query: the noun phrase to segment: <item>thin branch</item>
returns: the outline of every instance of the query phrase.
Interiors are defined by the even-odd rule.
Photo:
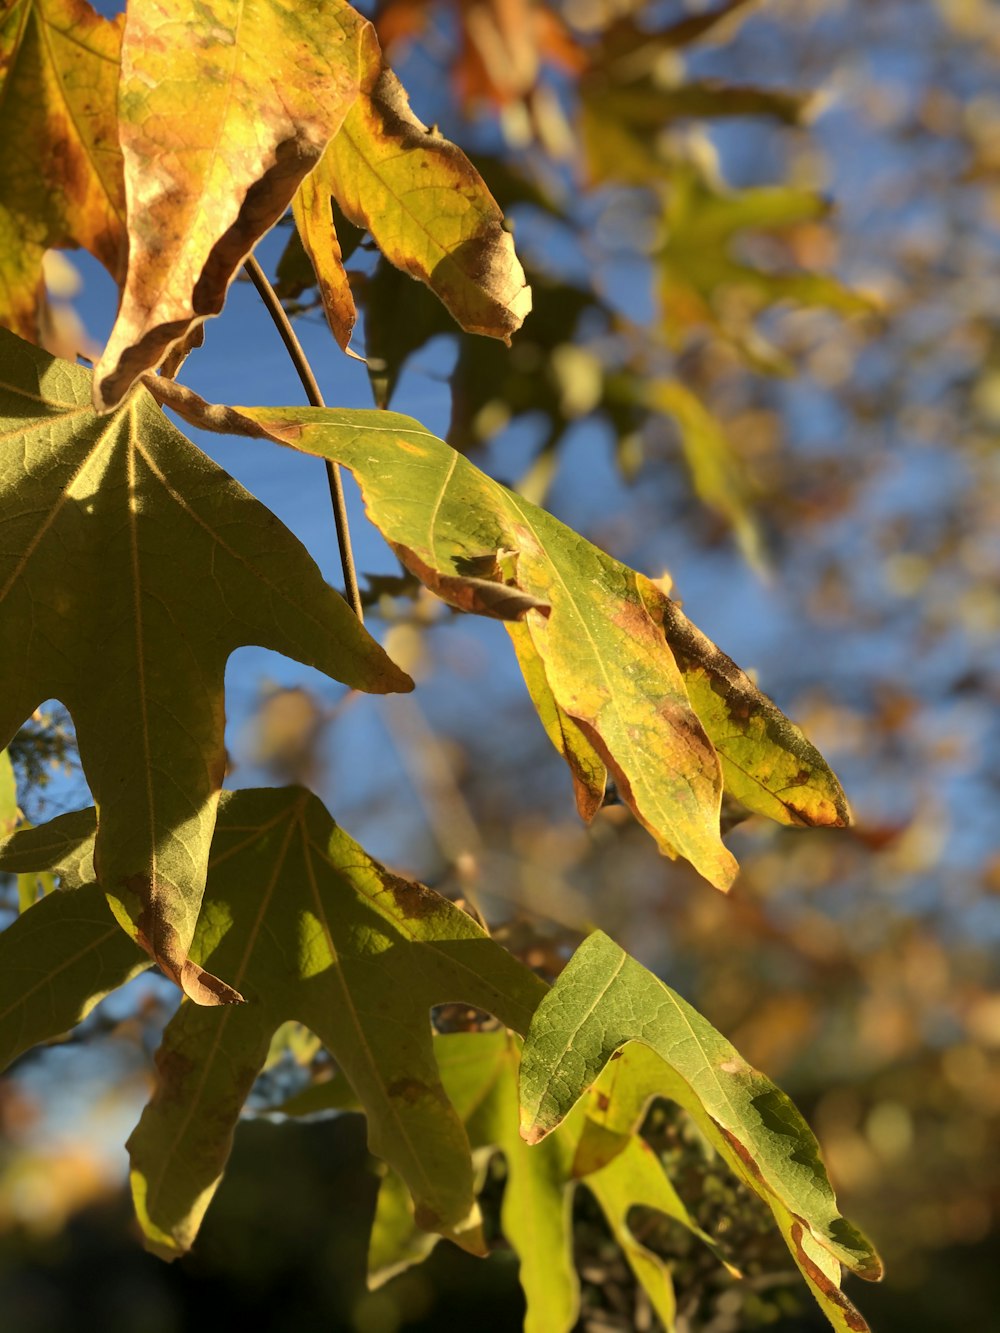
[[[262,299],[285,345],[311,405],[317,407],[325,406],[317,381],[287,316],[274,290],[256,258],[250,254],[243,266]],[[353,555],[341,473],[337,464],[327,459],[326,469],[345,584],[347,601],[360,621],[364,618]]]

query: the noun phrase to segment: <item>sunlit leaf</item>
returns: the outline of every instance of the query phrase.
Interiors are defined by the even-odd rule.
[[[230,988],[202,975],[187,957],[201,898],[218,794],[225,768],[223,690],[226,659],[240,645],[252,642],[295,657],[354,687],[380,692],[409,687],[409,682],[358,624],[339,595],[326,585],[305,549],[279,522],[172,426],[143,390],[112,416],[98,417],[90,407],[90,372],[53,358],[0,329],[0,426],[7,449],[0,473],[5,539],[0,562],[0,735],[5,743],[41,702],[54,697],[66,704],[76,724],[82,767],[101,813],[97,842],[99,877],[120,922],[187,992],[210,1004],[234,997]]]
[[[661,628],[685,682],[690,701],[719,754],[727,793],[751,810],[788,825],[843,827],[851,823],[850,809],[840,783],[814,745],[751,680],[747,674],[698,629],[656,583],[638,574],[635,579],[648,614]]]
[[[0,21],[0,324],[36,342],[44,293],[42,263],[46,248],[83,246],[98,258],[117,280],[124,264],[124,191],[117,128],[116,94],[122,20],[101,18],[85,0],[22,0],[4,5]]]
[[[289,444],[342,462],[356,474],[370,515],[404,564],[440,597],[461,609],[508,620],[525,619],[533,648],[542,660],[553,700],[573,721],[614,776],[619,792],[667,855],[683,854],[717,888],[729,888],[737,863],[721,842],[719,831],[722,779],[718,758],[688,700],[683,681],[657,623],[648,614],[633,571],[598,550],[556,520],[492,480],[410,419],[388,414],[239,409]]]
[[[570,768],[578,812],[586,822],[590,821],[602,804],[606,788],[607,771],[604,763],[581,729],[559,704],[549,684],[544,661],[535,647],[528,627],[517,622],[506,622],[507,627],[527,689],[548,737]]]
[[[734,796],[752,809],[785,823],[842,825],[850,819],[838,781],[815,749],[734,663],[691,624],[676,605],[648,579],[595,548],[558,521],[489,478],[410,419],[388,414],[272,409],[240,409],[250,421],[264,426],[279,440],[341,462],[355,472],[372,518],[403,562],[437,594],[461,609],[524,623],[533,648],[542,661],[553,701],[570,717],[613,776],[620,795],[668,854],[681,853],[714,885],[727,888],[737,867],[718,835],[723,772]]]
[[[417,120],[395,75],[384,64],[373,32],[364,33],[362,91],[317,168],[314,189],[335,196],[348,219],[371,233],[383,254],[395,265],[431,287],[463,329],[509,341],[531,308],[531,297],[509,233],[503,228],[503,216],[475,168],[457,147]],[[334,271],[320,276],[336,282]]]
[[[823,1291],[823,1308],[838,1328],[863,1329],[867,1326],[839,1290],[840,1264],[870,1281],[881,1277],[881,1263],[865,1236],[839,1214],[815,1138],[789,1099],[743,1058],[700,1014],[599,931],[585,941],[537,1010],[525,1046],[521,1077],[521,1132],[528,1142],[538,1142],[558,1126],[615,1055],[630,1042],[641,1042],[651,1054],[640,1057],[649,1072],[644,1097],[634,1096],[636,1115],[653,1093],[678,1101],[696,1120],[739,1173],[772,1209],[795,1259],[814,1289]]]
[[[626,1223],[632,1207],[653,1207],[705,1241],[709,1240],[695,1225],[652,1150],[629,1127],[615,1138],[615,1150],[591,1172],[578,1170],[579,1144],[592,1124],[588,1115],[606,1095],[607,1079],[602,1080],[594,1095],[540,1145],[528,1148],[517,1132],[517,1084],[520,1044],[510,1032],[495,1031],[437,1036],[435,1047],[443,1085],[467,1129],[471,1146],[483,1165],[495,1152],[504,1155],[506,1180],[500,1218],[503,1234],[520,1261],[519,1277],[526,1299],[525,1333],[569,1333],[580,1313],[579,1283],[573,1264],[572,1195],[578,1182],[591,1191],[604,1211],[609,1227],[667,1330],[673,1328],[674,1300],[669,1268],[638,1242]],[[390,1171],[381,1186],[369,1251],[370,1280],[376,1286],[425,1257],[430,1250],[414,1220],[413,1209],[398,1179]],[[341,1079],[309,1089],[281,1107],[284,1114],[300,1115],[347,1105]]]
[[[316,165],[358,94],[360,43],[369,25],[343,0],[316,5],[218,0],[194,8],[177,0],[130,0],[122,46],[119,109],[129,236],[128,269],[118,318],[100,362],[95,383],[95,402],[107,409],[119,403],[140,373],[159,364],[166,352],[196,324],[220,311],[231,279],[256,242],[284,213],[304,176]]]
[[[232,976],[246,996],[246,1005],[210,1009],[185,1000],[165,1031],[157,1057],[157,1088],[129,1142],[135,1205],[150,1248],[170,1259],[189,1247],[222,1175],[244,1100],[267,1059],[275,1032],[291,1019],[304,1025],[328,1047],[368,1118],[370,1149],[399,1171],[417,1202],[418,1221],[478,1253],[482,1249],[467,1136],[437,1076],[429,1014],[432,1005],[455,1000],[483,1007],[523,1032],[545,985],[492,939],[468,915],[430,890],[388,872],[333,823],[316,798],[296,787],[224,794],[220,804],[206,894],[192,953],[199,963]],[[42,900],[0,936],[0,962],[25,957],[13,980],[0,968],[6,993],[11,992],[8,1024],[19,1049],[62,1030],[147,959],[117,929],[93,885]],[[45,865],[44,828],[14,838],[0,854],[0,866]],[[59,850],[94,812],[81,812],[71,830],[49,832],[49,842]],[[27,1038],[19,1037],[15,1025],[33,1014]],[[31,1007],[33,990],[53,999]]]
[[[344,268],[342,251],[332,213],[330,190],[323,185],[322,172],[318,170],[308,175],[300,186],[292,202],[297,235],[314,273],[323,305],[331,331],[342,350],[347,350],[357,317],[357,312],[347,273]]]
[[[12,832],[18,821],[20,813],[17,800],[17,789],[15,776],[9,753],[5,748],[0,753],[0,837],[5,837]]]

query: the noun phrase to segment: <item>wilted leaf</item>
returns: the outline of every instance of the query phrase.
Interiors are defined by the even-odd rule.
[[[363,34],[362,91],[316,170],[315,190],[335,196],[348,219],[369,231],[387,260],[433,289],[463,329],[509,341],[531,308],[531,297],[509,233],[503,228],[503,216],[478,173],[459,148],[417,120],[395,75],[384,65],[373,31]],[[337,281],[335,271],[318,271],[322,280]]]
[[[195,8],[176,0],[130,0],[122,47],[119,110],[129,234],[128,268],[120,310],[95,378],[95,402],[107,410],[120,402],[139,374],[159,364],[166,352],[196,324],[221,311],[230,280],[260,237],[281,218],[303,178],[316,165],[358,93],[360,42],[369,25],[343,0],[305,6],[275,0],[248,5],[235,0],[212,0]]]
[[[411,684],[366,634],[297,540],[267,511],[173,427],[143,390],[111,417],[97,417],[90,407],[90,373],[55,359],[0,329],[0,425],[7,447],[0,475],[6,539],[0,561],[0,743],[5,743],[41,702],[61,699],[75,720],[83,769],[101,813],[97,842],[98,875],[120,922],[188,993],[209,1004],[234,998],[230,988],[202,975],[186,958],[200,904],[217,798],[225,767],[223,693],[226,660],[237,647],[252,642],[295,657],[354,687],[383,692]]]
[[[637,575],[637,584],[648,613],[662,629],[681,673],[691,702],[720,756],[726,792],[751,810],[787,825],[844,827],[852,821],[849,807],[839,782],[815,746],[804,735],[725,653],[710,641],[653,581]]]
[[[613,1056],[629,1042],[639,1041],[653,1053],[637,1059],[648,1070],[644,1096],[637,1095],[641,1079],[630,1082],[636,1118],[653,1093],[672,1098],[691,1114],[726,1158],[773,1211],[795,1259],[815,1291],[823,1291],[822,1307],[838,1328],[861,1330],[867,1326],[839,1290],[840,1264],[870,1281],[881,1277],[881,1263],[867,1239],[840,1215],[813,1135],[789,1099],[743,1058],[701,1015],[599,931],[584,942],[536,1012],[524,1049],[521,1079],[521,1133],[530,1142],[539,1142],[560,1123],[586,1089],[592,1086]]]
[[[26,0],[6,4],[0,20],[0,324],[36,342],[44,293],[42,263],[46,248],[84,246],[118,279],[124,264],[124,191],[117,128],[116,95],[122,20],[99,17],[85,0]]]
[[[712,644],[652,582],[597,549],[555,519],[492,480],[409,418],[387,413],[239,408],[249,428],[264,427],[277,440],[343,463],[357,475],[371,517],[406,566],[443,599],[464,610],[523,622],[534,652],[541,659],[553,703],[570,718],[614,778],[619,793],[667,854],[683,854],[712,884],[726,889],[736,872],[735,862],[718,837],[723,770],[733,795],[749,807],[786,823],[844,825],[850,818],[840,785],[816,750],[734,663]],[[598,777],[589,760],[591,799]],[[536,599],[534,611],[517,598]],[[486,600],[483,583],[495,592]],[[543,698],[536,682],[532,697]]]
[[[614,776],[619,792],[668,855],[683,854],[713,885],[728,889],[738,867],[718,835],[722,784],[718,758],[689,702],[680,673],[640,595],[636,573],[595,548],[565,526],[494,481],[410,419],[386,413],[344,413],[310,410],[238,409],[242,415],[272,430],[276,439],[341,462],[355,473],[372,518],[404,564],[437,594],[460,609],[509,620],[523,619],[534,650],[541,658],[554,702],[570,717]]]

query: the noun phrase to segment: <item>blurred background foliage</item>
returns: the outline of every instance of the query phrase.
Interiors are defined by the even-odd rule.
[[[368,579],[369,614],[422,688],[379,704],[395,760],[367,790],[351,777],[361,761],[345,742],[353,700],[304,687],[261,683],[256,714],[231,736],[233,781],[305,781],[353,833],[392,824],[399,864],[482,911],[513,950],[552,975],[588,927],[598,924],[679,990],[796,1100],[816,1129],[845,1211],[875,1237],[890,1270],[884,1288],[853,1293],[877,1331],[995,1327],[1000,1166],[1000,836],[1000,32],[991,0],[796,0],[648,3],[625,0],[386,0],[369,11],[420,115],[468,148],[509,217],[535,292],[535,309],[511,348],[457,334],[427,291],[374,259],[368,240],[342,224],[375,402],[404,410],[428,390],[451,399],[450,442],[625,561],[672,582],[688,613],[803,726],[840,773],[856,813],[852,831],[799,833],[749,819],[729,836],[744,871],[728,900],[656,853],[651,841],[612,803],[587,830],[575,818],[568,781],[513,674],[498,667],[503,635],[459,617],[391,572]],[[276,1052],[195,1255],[171,1270],[142,1255],[127,1234],[120,1147],[150,1084],[150,1052],[174,1001],[168,986],[148,977],[105,1003],[69,1041],[23,1061],[0,1093],[0,1302],[18,1333],[76,1325],[175,1331],[219,1312],[271,1329],[518,1329],[521,1313],[515,1265],[501,1243],[485,1265],[439,1246],[426,1264],[365,1295],[364,1253],[376,1182],[356,1119],[275,1127],[265,1115],[324,1062],[300,1033]],[[747,1267],[741,1284],[650,1218],[641,1234],[676,1265],[682,1331],[820,1327],[751,1206],[679,1117],[658,1106],[646,1128],[693,1209]],[[656,1327],[594,1211],[582,1197],[575,1208],[587,1330]],[[46,773],[73,760],[66,717],[52,712],[25,731],[12,751],[23,813],[46,818]],[[305,324],[323,319],[294,238],[278,267],[283,297]],[[7,885],[10,913],[31,887]],[[477,1021],[449,1012],[440,1027]]]

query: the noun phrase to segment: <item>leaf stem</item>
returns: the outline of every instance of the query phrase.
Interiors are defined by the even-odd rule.
[[[324,408],[325,403],[310,365],[276,293],[256,258],[251,254],[245,261],[244,268],[256,288],[284,343],[311,405]],[[353,554],[341,474],[338,464],[327,459],[326,469],[346,590],[346,599],[359,620],[363,622],[364,617]]]

